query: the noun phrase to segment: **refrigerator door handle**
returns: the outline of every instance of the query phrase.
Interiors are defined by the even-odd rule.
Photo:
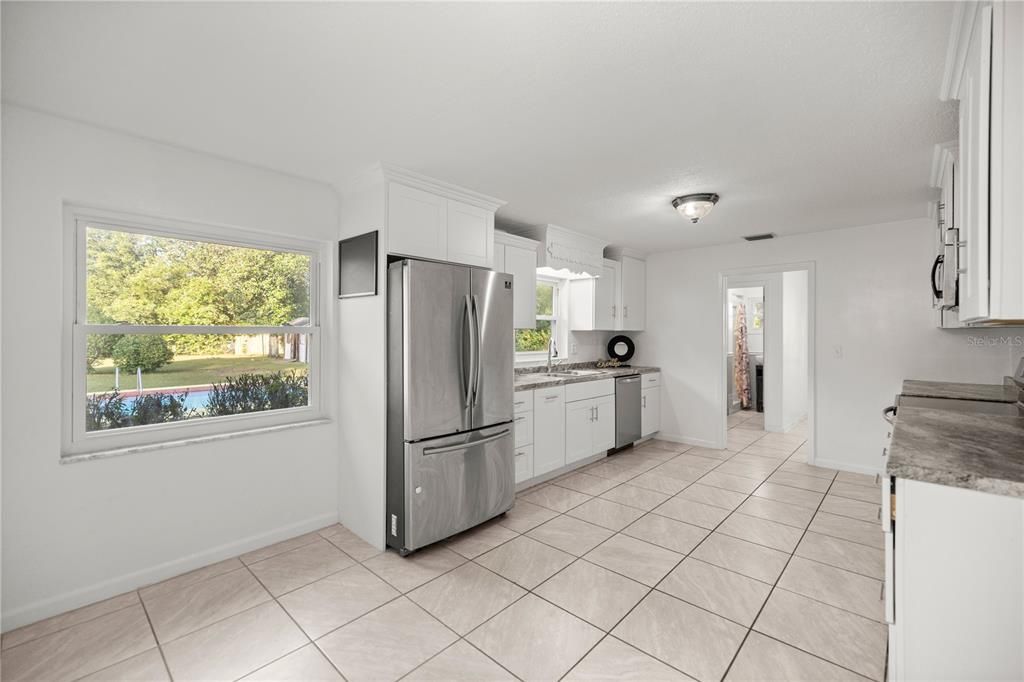
[[[469,365],[468,370],[464,368],[464,362],[460,364],[460,371],[465,372],[462,377],[464,389],[464,404],[467,409],[472,407],[474,396],[473,392],[475,367],[477,360],[475,340],[473,308],[471,302],[471,296],[465,294],[464,325],[465,330],[469,343]]]
[[[482,374],[482,364],[480,361],[482,349],[482,331],[479,318],[478,296],[472,294],[472,315],[474,323],[475,332],[474,337],[476,350],[475,355],[476,362],[475,369],[475,374],[473,378],[473,402],[474,406],[478,402],[481,390]]]
[[[511,433],[511,429],[505,429],[496,434],[468,442],[452,445],[427,448],[423,450],[423,456],[447,453],[464,450],[480,445],[499,440],[507,436]]]

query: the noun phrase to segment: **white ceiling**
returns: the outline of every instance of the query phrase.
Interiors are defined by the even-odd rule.
[[[3,3],[3,98],[12,102],[337,185],[377,161],[386,161],[504,199],[498,222],[553,223],[646,251],[735,241],[742,235],[768,231],[791,234],[924,216],[933,144],[955,137],[955,106],[937,100],[953,7],[947,3],[719,3],[303,4]],[[669,202],[676,194],[719,191],[722,201],[704,222],[692,226],[675,214]]]

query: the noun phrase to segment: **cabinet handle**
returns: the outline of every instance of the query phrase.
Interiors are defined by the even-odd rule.
[[[515,401],[514,404],[515,406],[519,406],[525,404],[525,401]]]
[[[884,601],[885,591],[885,582],[883,581],[881,586],[879,599]]]
[[[881,477],[880,474],[876,473],[875,482],[876,485],[879,485],[881,481]]]
[[[883,449],[882,457],[884,458],[887,457],[887,447]]]
[[[526,420],[524,416],[519,416],[521,417],[516,417],[514,421],[517,422]]]
[[[545,401],[548,402],[552,401],[557,400],[559,396],[555,395],[551,396],[549,396],[545,397]]]
[[[642,396],[642,407],[645,408],[647,407],[647,402],[646,400],[647,396]]]
[[[628,318],[628,306],[624,305],[623,308],[623,316],[624,318]]]
[[[617,313],[616,305],[613,305],[611,306],[612,310],[612,314],[613,320],[616,316],[616,311]]]
[[[594,411],[594,417],[595,421],[599,421],[599,406],[595,406]]]
[[[879,507],[877,517],[880,522],[881,519],[881,507]]]
[[[525,455],[525,451],[518,451],[520,452],[516,452],[515,455],[517,457]]]

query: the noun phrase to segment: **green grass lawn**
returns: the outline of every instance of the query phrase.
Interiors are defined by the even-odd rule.
[[[307,370],[307,364],[275,358],[261,357],[215,356],[177,356],[172,362],[153,372],[143,373],[143,385],[144,389],[178,386],[206,385],[222,381],[225,377],[246,373],[270,373],[280,371]],[[109,359],[97,364],[95,370],[87,376],[87,392],[105,392],[114,389],[114,369]],[[121,372],[121,390],[133,390],[137,386],[134,372]]]

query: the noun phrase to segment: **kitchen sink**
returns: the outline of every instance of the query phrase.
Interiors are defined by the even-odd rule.
[[[607,372],[600,370],[566,370],[564,371],[554,372],[548,373],[552,376],[573,377],[605,375]]]
[[[924,397],[916,396],[901,396],[899,400],[899,407],[914,407],[953,411],[962,413],[1004,416],[1024,416],[1024,412],[1017,403]]]

